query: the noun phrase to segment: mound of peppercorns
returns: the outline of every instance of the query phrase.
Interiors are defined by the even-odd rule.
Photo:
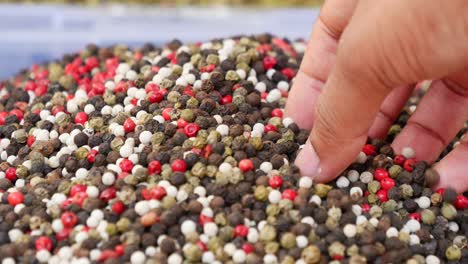
[[[384,140],[369,140],[353,164],[331,184],[314,184],[311,177],[300,175],[293,162],[310,132],[301,129],[289,118],[283,117],[283,110],[293,78],[298,70],[305,47],[304,40],[292,41],[264,34],[256,36],[242,36],[185,45],[176,39],[161,48],[149,44],[134,50],[122,45],[105,48],[89,45],[81,52],[44,65],[35,65],[0,84],[0,256],[2,264],[21,263],[129,263],[133,264],[230,263],[268,264],[361,263],[468,263],[468,198],[449,189],[430,190],[439,181],[439,175],[424,162],[417,161],[411,148],[404,149],[402,155],[395,155],[389,143],[398,134],[424,93],[424,89],[418,89]],[[456,147],[466,127],[446,150]]]

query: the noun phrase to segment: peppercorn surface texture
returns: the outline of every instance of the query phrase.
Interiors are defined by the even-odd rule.
[[[425,92],[424,87],[417,90],[384,140],[368,140],[355,162],[331,184],[315,184],[309,174],[301,176],[293,162],[309,135],[283,114],[283,108],[305,49],[304,40],[292,41],[265,34],[256,36],[242,36],[186,45],[175,39],[162,48],[148,44],[134,50],[122,45],[107,47],[88,46],[80,52],[43,65],[34,65],[0,84],[0,256],[2,264],[27,263],[129,263],[133,264],[230,263],[304,264],[325,263],[468,263],[467,237],[468,229],[468,198],[449,189],[430,190],[439,181],[439,175],[426,163],[413,159],[414,151],[406,147],[401,155],[395,155],[389,144],[402,128]],[[441,157],[457,145],[466,128],[453,141]]]

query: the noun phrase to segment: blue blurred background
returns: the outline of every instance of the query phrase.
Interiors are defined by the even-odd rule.
[[[171,7],[111,4],[92,6],[38,4],[0,4],[0,79],[5,79],[16,73],[21,69],[35,63],[40,63],[59,58],[66,53],[81,50],[87,43],[94,43],[100,45],[109,45],[119,43],[135,46],[148,42],[160,45],[175,38],[185,41],[204,41],[219,37],[224,37],[240,34],[251,34],[269,32],[279,36],[291,38],[308,38],[311,27],[318,14],[317,8],[282,8],[209,6],[199,7]]]

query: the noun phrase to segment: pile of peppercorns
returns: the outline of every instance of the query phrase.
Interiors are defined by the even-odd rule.
[[[0,98],[0,256],[2,264],[21,263],[170,263],[265,263],[269,264],[338,263],[468,263],[468,198],[449,189],[431,190],[440,176],[425,163],[414,159],[414,151],[406,147],[401,155],[395,155],[389,144],[405,123],[424,91],[419,89],[389,132],[387,141],[369,140],[353,164],[331,184],[314,184],[311,177],[301,176],[293,161],[310,132],[301,129],[289,118],[283,117],[283,110],[293,78],[298,70],[305,47],[304,41],[291,41],[264,34],[250,37],[242,36],[185,45],[175,39],[161,49],[149,44],[134,50],[122,45],[105,48],[90,45],[78,54],[66,55],[61,60],[43,65],[35,65],[1,84]],[[447,150],[457,146],[458,137]]]

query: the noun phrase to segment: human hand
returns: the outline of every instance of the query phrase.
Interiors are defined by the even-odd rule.
[[[463,126],[468,117],[468,21],[468,3],[463,0],[446,2],[417,0],[410,1],[400,0],[354,0],[350,1],[328,0],[321,11],[320,19],[315,25],[299,72],[294,83],[286,108],[286,116],[292,117],[299,126],[309,129],[313,127],[309,140],[296,159],[296,164],[303,174],[315,177],[317,182],[325,182],[333,179],[353,162],[368,137],[384,137],[411,94],[415,83],[427,79],[435,80],[403,130],[391,145],[398,154],[407,145],[415,150],[417,159],[433,163],[445,147]],[[462,143],[434,167],[442,177],[438,187],[452,187],[459,192],[468,190],[468,180],[462,178],[468,170],[468,140]]]

